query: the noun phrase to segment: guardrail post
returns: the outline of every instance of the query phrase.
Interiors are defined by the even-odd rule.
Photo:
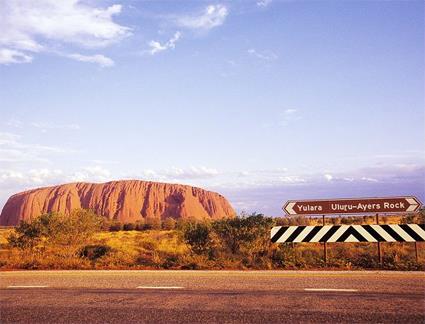
[[[418,242],[415,241],[415,251],[416,263],[420,262],[419,261],[418,252]]]
[[[378,250],[378,254],[379,266],[382,267],[382,255],[381,246],[381,242],[378,242],[377,244]],[[379,215],[377,212],[376,217],[376,224],[379,225]]]
[[[328,243],[324,242],[324,261],[326,267],[327,264],[327,244]],[[322,215],[322,225],[325,226],[325,215]]]

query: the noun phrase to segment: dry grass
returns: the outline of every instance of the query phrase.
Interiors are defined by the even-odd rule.
[[[5,228],[0,228],[0,249],[5,245],[8,243],[7,238],[14,230],[13,228],[3,229]]]
[[[80,255],[69,255],[55,246],[47,246],[40,250],[24,251],[9,247],[7,238],[15,229],[0,229],[0,269],[314,269],[326,267],[336,269],[371,269],[379,267],[377,257],[377,246],[373,243],[336,243],[328,244],[328,265],[323,264],[323,245],[306,243],[292,245],[272,244],[266,254],[255,258],[251,257],[250,253],[232,253],[222,248],[216,248],[211,255],[196,254],[192,252],[190,246],[185,243],[180,230],[162,230],[99,232],[86,244],[93,246],[107,247],[107,252],[94,258],[84,257]],[[384,269],[409,270],[425,270],[425,243],[419,242],[419,264],[415,259],[414,243],[382,243],[384,265]],[[398,223],[401,219],[397,217],[386,218],[385,223]],[[364,223],[374,223],[374,217],[368,219],[358,220]],[[321,224],[321,219],[309,220],[309,224]]]

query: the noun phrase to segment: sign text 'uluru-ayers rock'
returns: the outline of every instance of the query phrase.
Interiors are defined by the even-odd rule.
[[[97,184],[93,183],[73,183],[36,189],[18,193],[10,197],[6,203],[0,216],[0,225],[7,226],[19,224],[21,220],[28,221],[42,214],[50,212],[58,212],[69,213],[71,210],[81,208],[93,210],[96,214],[125,223],[132,222],[148,217],[161,218],[171,217],[176,218],[207,218],[216,219],[234,217],[236,213],[228,201],[220,194],[195,187],[177,184],[172,184],[133,180],[124,180]]]

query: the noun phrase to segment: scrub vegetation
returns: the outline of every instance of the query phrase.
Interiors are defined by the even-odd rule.
[[[0,230],[0,268],[4,270],[13,269],[259,269],[374,269],[381,268],[395,270],[425,270],[424,244],[419,242],[419,264],[415,258],[414,243],[382,243],[383,263],[380,267],[377,258],[377,248],[375,243],[336,243],[328,244],[328,261],[326,265],[323,260],[323,245],[319,243],[275,244],[270,241],[270,227],[277,225],[322,225],[322,219],[305,217],[275,218],[266,217],[260,214],[241,215],[233,219],[210,221],[166,219],[162,221],[150,219],[134,224],[123,224],[107,221],[88,210],[74,210],[69,216],[56,213],[43,215],[30,223],[22,223],[16,228]],[[325,224],[375,224],[375,217],[371,216],[358,217],[328,217]],[[424,211],[415,215],[380,217],[380,223],[424,223]]]

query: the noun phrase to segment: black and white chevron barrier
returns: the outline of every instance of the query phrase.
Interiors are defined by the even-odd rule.
[[[286,243],[317,242],[412,242],[425,241],[425,224],[401,224],[399,225],[336,225],[314,226],[281,226],[273,227],[271,231],[271,241],[274,243]]]

